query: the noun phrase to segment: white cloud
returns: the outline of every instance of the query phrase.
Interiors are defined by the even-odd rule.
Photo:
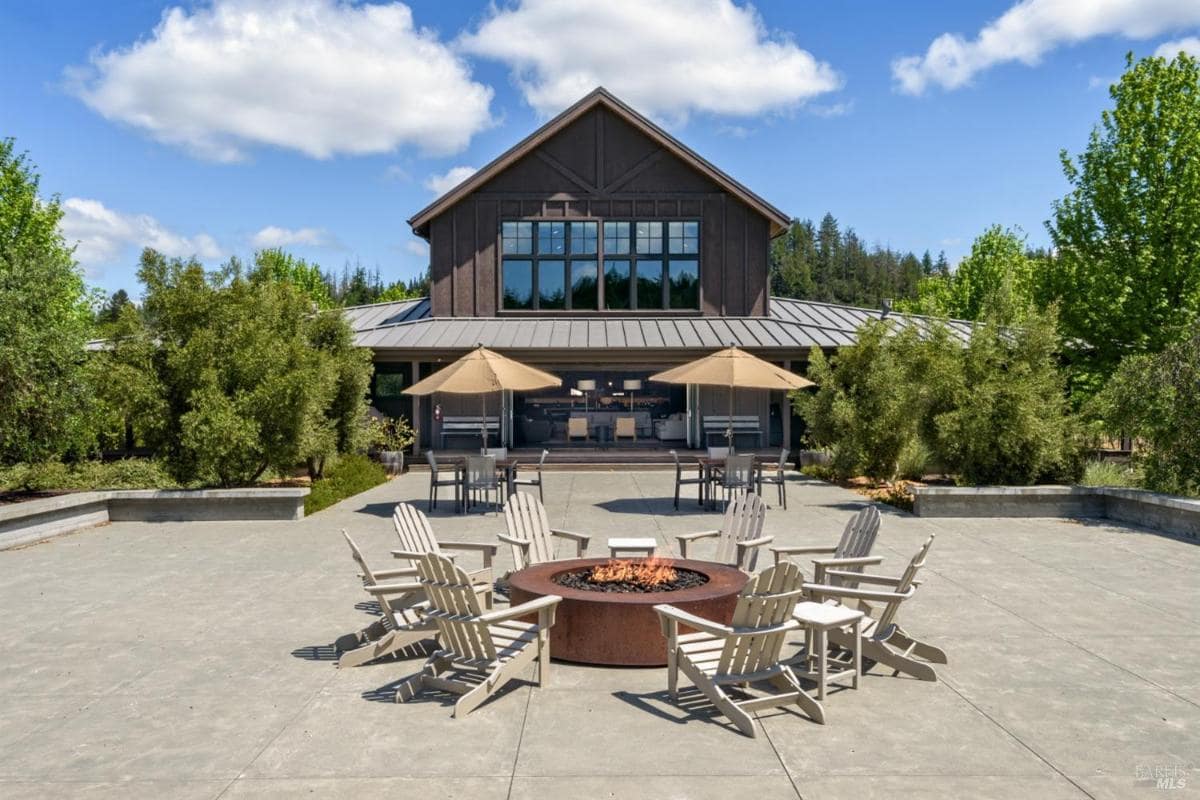
[[[474,174],[478,170],[470,166],[455,166],[442,175],[431,175],[424,181],[424,186],[437,196],[441,196]]]
[[[410,9],[402,3],[360,4],[342,0],[216,0],[210,5],[167,9],[152,34],[130,46],[94,53],[89,67],[67,70],[70,87],[86,104],[107,118],[137,127],[155,138],[215,161],[240,160],[252,145],[267,145],[299,151],[314,158],[387,152],[408,144],[432,154],[450,154],[464,149],[474,134],[490,125],[491,89],[471,79],[469,66],[430,30],[415,27]]]
[[[112,210],[97,200],[72,197],[62,202],[64,215],[60,225],[64,237],[69,244],[76,245],[75,259],[87,269],[114,262],[130,248],[152,247],[167,256],[184,258],[195,256],[204,260],[220,259],[223,252],[211,235],[201,233],[190,237],[181,235],[169,229],[153,217],[145,214],[127,214]]]
[[[391,164],[383,171],[383,177],[385,180],[405,183],[412,181],[412,177],[408,171],[402,166],[398,164]]]
[[[809,112],[819,117],[830,118],[843,116],[850,113],[853,109],[854,105],[854,101],[845,101],[841,102],[824,104],[813,104],[808,109]]]
[[[729,0],[606,0],[584,3],[573,0],[520,0],[514,5],[492,9],[476,32],[459,37],[459,45],[464,51],[508,63],[527,102],[545,116],[556,114],[601,84],[644,113],[681,121],[694,111],[743,117],[793,108],[811,98],[840,88],[841,78],[829,64],[819,61],[785,34],[768,31],[752,5],[738,6]]]
[[[932,84],[952,91],[968,84],[976,74],[998,64],[1014,61],[1033,66],[1048,52],[1061,45],[1074,44],[1094,37],[1112,35],[1141,40],[1167,32],[1200,24],[1200,3],[1170,0],[1021,0],[981,29],[975,39],[969,41],[955,33],[944,33],[932,41],[925,54],[902,57],[892,62],[892,73],[899,89],[907,94],[921,94]]]
[[[337,246],[337,241],[322,228],[310,227],[291,229],[275,226],[266,226],[254,234],[251,239],[251,244],[256,248],[276,248],[297,245],[302,245],[318,247],[332,247]]]
[[[423,240],[413,239],[408,239],[403,244],[404,250],[410,254],[422,258],[428,257],[429,253],[429,244]]]
[[[1200,58],[1200,37],[1194,36],[1189,36],[1181,39],[1165,42],[1158,47],[1155,52],[1156,56],[1172,59],[1176,57],[1181,50],[1194,58]]]

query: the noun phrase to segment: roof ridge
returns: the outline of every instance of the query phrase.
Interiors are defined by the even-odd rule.
[[[435,199],[407,220],[407,224],[415,231],[425,225],[436,215],[453,205],[582,116],[596,106],[602,104],[647,136],[653,139],[690,167],[706,175],[776,226],[781,233],[791,221],[791,217],[770,203],[729,174],[705,158],[651,120],[599,85],[587,94],[494,158],[473,174]]]
[[[328,310],[338,310],[343,311],[387,305],[427,301],[430,299],[427,295],[415,298],[409,298],[398,300],[379,301],[374,303],[360,304],[349,306],[336,307]]]

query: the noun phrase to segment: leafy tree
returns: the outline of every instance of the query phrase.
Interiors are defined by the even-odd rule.
[[[88,361],[88,386],[96,405],[92,423],[98,440],[103,448],[131,450],[138,445],[136,432],[141,431],[143,442],[159,440],[163,434],[166,416],[163,389],[155,369],[155,359],[158,348],[139,311],[131,302],[120,305],[117,315],[105,328],[105,347],[92,354]]]
[[[1189,337],[1168,346],[1162,353],[1133,355],[1123,360],[1109,382],[1093,402],[1109,432],[1115,435],[1131,435],[1146,447],[1136,454],[1145,467],[1145,487],[1158,491],[1200,496],[1200,331],[1194,330]]]
[[[1034,303],[1034,263],[1027,253],[1025,239],[1017,231],[996,225],[989,228],[974,241],[970,255],[962,261],[955,272],[944,276],[936,274],[921,280],[917,287],[917,300],[901,305],[908,310],[929,315],[972,320],[981,319],[985,309],[1001,316],[1001,321],[1010,322],[1022,318]]]
[[[1058,341],[1053,314],[1031,311],[1018,326],[999,325],[1002,317],[985,314],[985,323],[976,326],[961,356],[962,378],[948,398],[948,409],[933,415],[933,450],[944,466],[967,484],[1024,484],[1078,479],[1083,467],[1077,424],[1068,407],[1064,374],[1059,370],[1057,360]]]
[[[311,264],[280,249],[276,248],[257,251],[254,256],[254,267],[252,274],[256,275],[261,274],[267,276],[272,280],[290,283],[306,295],[319,309],[327,309],[333,307],[334,303],[328,279],[322,272],[319,265],[315,263]]]
[[[12,138],[0,140],[0,463],[41,460],[88,448],[86,416],[89,396],[84,385],[85,342],[91,327],[91,301],[82,276],[59,229],[62,213],[57,197],[44,201],[39,196],[39,176],[24,154],[16,154]]]
[[[276,280],[271,270],[256,269],[244,277],[234,263],[219,273],[209,274],[195,261],[169,260],[151,250],[144,251],[139,276],[146,286],[144,307],[150,332],[159,346],[153,359],[166,410],[166,422],[156,443],[173,475],[182,483],[201,482],[228,486],[256,481],[269,467],[284,472],[303,462],[318,476],[328,455],[358,446],[370,365],[369,354],[353,347],[350,329],[337,313],[313,314],[311,298],[289,280]]]
[[[1109,89],[1115,108],[1103,112],[1083,154],[1074,162],[1064,150],[1060,161],[1072,191],[1054,205],[1053,219],[1046,224],[1058,256],[1047,265],[1043,289],[1047,298],[1059,304],[1061,331],[1087,375],[1078,383],[1093,390],[1129,354],[1157,352],[1188,333],[1200,308],[1200,67],[1195,59],[1181,52],[1172,62],[1155,56],[1136,62],[1129,55],[1125,74]]]

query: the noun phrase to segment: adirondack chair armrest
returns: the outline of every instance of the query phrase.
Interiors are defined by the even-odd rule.
[[[496,535],[499,540],[508,544],[519,547],[527,551],[531,544],[529,540],[515,538],[502,533]]]
[[[582,558],[586,551],[590,541],[591,536],[575,532],[559,529],[550,529],[551,535],[568,539],[576,543],[576,558]]]
[[[677,540],[684,541],[691,541],[703,538],[715,537],[721,534],[721,530],[709,530],[705,531],[683,534],[676,535]]]
[[[766,545],[773,541],[773,534],[752,539],[736,542],[737,553],[736,562],[739,568],[748,570],[747,563],[749,553],[756,552],[758,548]]]
[[[794,619],[789,619],[782,623],[772,626],[763,628],[747,627],[733,627],[730,634],[734,636],[741,635],[766,635],[780,633],[784,633],[801,628],[800,622]]]
[[[769,548],[773,555],[774,565],[779,565],[786,556],[795,555],[801,555],[825,553],[832,553],[836,552],[836,546],[777,546]]]
[[[832,553],[836,552],[836,546],[778,546],[770,548],[773,553],[784,555],[807,554],[828,553]]]
[[[747,549],[765,546],[773,541],[774,537],[773,535],[766,535],[754,539],[750,539],[737,542],[738,547]]]
[[[883,559],[881,556],[867,556],[863,557],[843,558],[813,559],[813,564],[827,569],[831,567],[835,568],[839,566],[866,566],[882,563]]]
[[[653,607],[659,616],[664,628],[664,635],[669,636],[667,629],[668,621],[686,625],[699,631],[726,638],[734,633],[734,628],[697,616],[671,605],[661,604]]]
[[[405,568],[386,570],[378,570],[373,572],[375,579],[388,579],[407,576],[414,576],[418,574],[418,569],[410,567]]]
[[[699,539],[716,537],[721,535],[721,531],[717,530],[711,530],[678,535],[676,537],[682,559],[688,557],[688,546],[691,542]]]
[[[898,586],[900,579],[896,577],[887,576],[868,573],[863,573],[850,570],[834,570],[825,570],[825,574],[847,579],[851,580],[858,583],[865,583],[889,586]]]
[[[383,595],[398,594],[423,590],[423,584],[416,582],[400,582],[396,583],[380,583],[363,587],[366,591],[374,595]]]
[[[421,552],[401,550],[392,550],[391,553],[394,558],[413,560],[420,560],[427,554]],[[452,561],[456,559],[456,554],[442,553],[442,555]]]
[[[443,541],[439,540],[439,546],[443,548],[482,551],[489,551],[494,554],[498,549],[498,545],[490,543],[458,542]]]
[[[563,598],[556,595],[546,595],[506,609],[492,611],[481,615],[477,618],[480,623],[489,624],[508,620],[536,613],[540,615],[544,612],[549,612],[548,622],[542,623],[539,618],[539,625],[549,626],[553,624],[553,610]]]
[[[915,591],[911,588],[903,593],[835,586],[820,584],[806,583],[802,586],[814,599],[829,598],[843,598],[873,600],[885,602],[908,599]]]
[[[440,548],[445,549],[453,549],[473,551],[479,551],[482,555],[484,567],[491,567],[493,559],[497,553],[499,546],[495,544],[487,543],[457,542],[439,541]]]

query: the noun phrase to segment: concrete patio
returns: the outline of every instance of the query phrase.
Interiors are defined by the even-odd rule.
[[[422,662],[417,658],[338,671],[331,642],[371,621],[339,528],[348,528],[374,561],[389,562],[392,503],[426,497],[428,474],[410,474],[300,522],[118,523],[0,554],[3,663],[0,687],[0,797],[78,797],[407,796],[415,798],[893,798],[926,797],[1048,798],[1149,796],[1161,776],[1186,781],[1181,797],[1197,792],[1200,743],[1200,547],[1109,522],[1036,519],[924,519],[887,511],[876,552],[887,559],[879,571],[897,573],[926,535],[938,533],[921,588],[903,611],[906,628],[946,650],[951,661],[934,684],[872,671],[859,691],[837,691],[826,700],[827,726],[786,710],[759,715],[764,735],[749,740],[693,700],[683,709],[666,696],[664,670],[607,669],[555,664],[548,688],[517,685],[463,720],[453,720],[443,696],[396,706],[388,687]],[[592,534],[594,554],[609,536],[655,536],[667,547],[675,534],[715,527],[719,517],[688,502],[680,513],[671,510],[672,472],[548,472],[547,504],[553,524]],[[795,476],[787,509],[768,512],[767,529],[779,543],[833,543],[861,496]],[[504,522],[494,514],[450,515],[449,503],[434,516],[435,528],[443,538],[492,541]],[[512,560],[501,551],[500,572]]]

